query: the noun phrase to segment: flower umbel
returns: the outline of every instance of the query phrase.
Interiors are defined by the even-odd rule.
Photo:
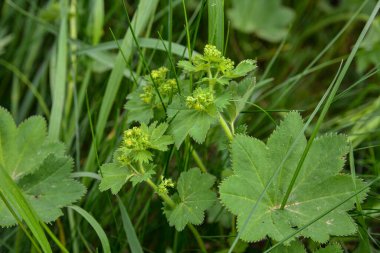
[[[149,146],[149,137],[147,133],[143,132],[141,128],[137,127],[133,127],[132,129],[129,129],[124,132],[123,141],[123,145],[129,149],[136,150],[144,150],[148,148]]]
[[[142,123],[140,127],[134,127],[125,131],[123,135],[123,139],[120,147],[117,152],[116,159],[123,164],[127,165],[133,162],[141,162],[145,163],[152,160],[153,156],[152,150],[166,151],[168,146],[173,142],[171,136],[165,135],[164,134],[168,126],[166,123],[164,123],[157,125],[157,122],[153,122],[149,127]]]
[[[155,99],[157,93],[154,86],[155,84],[160,94],[164,99],[170,97],[178,91],[176,79],[167,79],[167,74],[169,71],[169,69],[165,67],[161,67],[158,69],[152,70],[150,76],[146,77],[148,84],[143,87],[143,92],[139,94],[140,99],[147,104],[155,103],[158,99]]]
[[[186,101],[186,106],[190,109],[197,109],[195,110],[205,111],[208,107],[214,103],[214,92],[208,88],[204,88],[198,87],[199,88],[195,89],[192,96],[187,96]]]
[[[170,71],[165,67],[160,67],[159,69],[153,70],[151,72],[151,77],[152,77],[154,81],[162,81],[166,79],[167,72]]]
[[[162,175],[161,178],[161,183],[159,184],[157,189],[158,193],[163,194],[168,194],[168,188],[174,188],[175,185],[172,179],[171,178],[167,179],[165,179]]]

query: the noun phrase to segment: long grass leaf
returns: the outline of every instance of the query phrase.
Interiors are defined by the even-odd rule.
[[[141,245],[139,241],[132,223],[130,219],[126,209],[121,199],[117,196],[118,203],[123,223],[123,225],[131,251],[131,252],[136,253],[143,253],[143,251]]]
[[[104,253],[111,253],[111,250],[109,241],[106,234],[100,225],[93,217],[93,216],[79,206],[71,206],[67,207],[75,211],[81,215],[93,228],[98,236],[98,237],[101,242],[103,250]]]
[[[19,215],[26,224],[37,241],[40,246],[42,251],[48,253],[52,252],[51,248],[44,232],[40,224],[40,220],[38,216],[34,210],[27,201],[19,188],[1,165],[0,167],[0,191],[6,202],[8,202],[13,210],[15,211],[14,215],[16,215],[15,219],[19,221],[19,217],[16,216]]]
[[[224,50],[224,0],[209,0],[208,3],[208,41],[209,43],[215,45],[222,53]]]
[[[67,63],[67,7],[67,0],[61,0],[61,16],[60,29],[58,39],[57,59],[56,68],[54,82],[52,86],[52,99],[53,97],[52,108],[49,123],[49,134],[52,138],[59,139],[61,125],[63,113],[65,98],[66,83]]]

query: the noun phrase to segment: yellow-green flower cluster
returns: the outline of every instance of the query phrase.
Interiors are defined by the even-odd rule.
[[[221,52],[215,47],[217,46],[207,44],[204,49],[204,56],[211,60],[219,61],[222,56]]]
[[[217,73],[218,72],[222,72],[222,74],[224,74],[234,69],[234,63],[231,59],[224,57],[220,51],[213,45],[209,45],[209,44],[205,46],[203,56],[196,56],[193,60],[193,64],[201,68],[205,68],[203,66],[207,68],[215,69]]]
[[[208,88],[204,89],[206,88],[197,87],[199,88],[195,89],[192,96],[187,96],[186,101],[186,106],[190,109],[195,109],[201,111],[206,111],[208,107],[214,103],[214,92]]]
[[[160,82],[166,79],[166,76],[169,70],[165,67],[160,67],[159,69],[153,70],[151,72],[151,77],[152,77],[154,81],[159,82]]]
[[[171,187],[169,188],[174,188],[175,185],[172,179],[165,179],[162,175],[161,178],[161,183],[159,184],[157,189],[158,193],[164,194],[168,194],[168,188]]]
[[[153,80],[154,84],[153,83],[149,83],[149,84],[143,87],[143,91],[144,92],[139,95],[141,100],[146,103],[148,104],[152,103],[155,93],[154,86],[152,85],[157,85],[160,95],[165,97],[166,96],[170,96],[178,91],[177,84],[175,79],[167,79],[167,73],[170,71],[165,67],[161,67],[158,69],[154,70],[153,69],[151,73],[151,77]],[[151,82],[150,78],[146,78],[150,81]]]
[[[169,95],[177,92],[178,91],[177,87],[177,83],[175,79],[168,79],[161,83],[160,82],[158,89],[160,93],[161,94],[165,96],[165,95]]]
[[[223,57],[222,61],[221,62],[218,67],[219,70],[224,74],[228,72],[233,70],[234,68],[234,63],[231,59]]]
[[[137,127],[133,127],[132,129],[129,129],[124,132],[123,139],[122,143],[125,148],[132,150],[144,150],[148,148],[149,148],[150,143],[148,134],[144,132],[141,128]]]
[[[151,85],[147,85],[143,87],[143,94],[142,92],[139,96],[143,102],[148,103],[146,104],[150,104],[152,101],[154,95],[153,91],[154,93],[153,86]]]

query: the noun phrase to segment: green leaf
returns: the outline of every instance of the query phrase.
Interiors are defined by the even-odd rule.
[[[27,199],[41,219],[45,222],[49,222],[53,221],[63,214],[60,208],[64,207],[71,204],[82,197],[85,192],[84,186],[70,177],[70,175],[73,163],[69,157],[57,157],[53,155],[49,155],[44,161],[40,168],[33,173],[24,177],[17,183],[26,199]],[[4,226],[8,226],[16,224],[16,221],[2,201],[0,201],[0,225]]]
[[[256,66],[256,61],[247,59],[241,62],[231,71],[226,74],[225,73],[225,77],[232,78],[236,78],[245,76],[250,72],[256,69],[257,65]]]
[[[322,213],[337,205],[340,201],[354,194],[355,190],[351,176],[340,173],[344,164],[344,158],[348,151],[346,136],[330,134],[315,139],[293,188],[289,200],[284,209],[280,210],[281,203],[306,144],[306,137],[299,138],[293,151],[285,162],[273,184],[270,185],[256,211],[256,215],[247,221],[250,211],[263,191],[269,179],[281,163],[289,148],[303,128],[303,123],[299,113],[293,112],[287,114],[284,120],[269,138],[266,145],[259,140],[243,135],[237,135],[232,142],[232,160],[234,174],[226,179],[220,186],[220,195],[222,203],[234,214],[238,216],[237,221],[237,226],[243,240],[250,241],[258,241],[268,236],[274,240],[279,241],[303,226]],[[343,236],[352,234],[356,232],[356,225],[351,217],[346,212],[354,207],[355,199],[350,200],[300,232],[297,236],[308,237],[315,241],[323,243],[329,240],[329,236]],[[365,184],[357,178],[357,188],[361,188]],[[364,200],[366,193],[358,195],[360,201]],[[240,231],[241,227],[247,222],[246,230]]]
[[[270,252],[275,253],[305,253],[307,252],[305,248],[301,242],[297,240],[291,242],[290,245],[281,245]]]
[[[197,72],[198,71],[196,67],[189,61],[185,60],[180,60],[177,65],[185,71],[190,73],[195,72]]]
[[[172,136],[168,135],[164,135],[169,125],[166,123],[162,123],[157,126],[157,122],[153,122],[149,127],[147,130],[149,136],[150,148],[155,149],[161,151],[167,151],[169,145],[173,144],[173,140]]]
[[[123,186],[125,184],[126,184],[132,175],[130,169],[117,162],[112,162],[114,163],[107,163],[102,165],[100,169],[101,171],[102,177],[101,182],[99,186],[99,190],[101,191],[105,191],[109,189],[111,189],[112,194],[117,194]]]
[[[212,206],[216,199],[216,194],[210,189],[213,185],[215,181],[215,177],[209,174],[202,174],[198,168],[193,168],[188,171],[181,173],[177,185],[178,194],[175,195],[176,205],[173,210],[166,206],[164,211],[169,222],[170,226],[174,226],[178,231],[182,231],[188,223],[198,225],[202,223],[204,219],[204,213],[206,209]]]
[[[130,181],[131,181],[133,186],[135,186],[139,183],[146,181],[151,178],[151,176],[155,174],[154,167],[155,166],[149,165],[146,166],[146,172],[142,173],[134,170],[128,165],[124,165],[116,160],[113,161],[115,162],[103,164],[100,168],[102,176],[101,182],[99,186],[99,191],[105,191],[110,189],[113,194],[117,194],[124,185]]]
[[[294,11],[281,5],[281,0],[240,0],[238,1],[232,1],[232,8],[228,10],[227,14],[231,21],[231,25],[238,30],[245,33],[254,33],[261,38],[273,42],[278,42],[286,35],[289,26],[294,17]]]
[[[73,165],[72,159],[68,157],[55,157],[54,155],[50,155],[44,161],[40,168],[32,174],[26,176],[19,181],[18,184],[36,211],[41,217],[43,221],[48,222],[54,221],[57,218],[63,214],[60,209],[61,208],[71,204],[82,197],[85,193],[85,189],[83,185],[76,181],[70,176]]]
[[[0,164],[8,175],[12,178],[20,189],[23,195],[28,201],[39,216],[43,222],[50,222],[54,220],[62,214],[60,208],[67,206],[77,200],[84,194],[85,190],[84,186],[71,178],[71,170],[73,166],[72,160],[68,157],[64,156],[64,147],[62,143],[53,141],[47,137],[47,130],[45,120],[41,117],[31,117],[22,123],[17,127],[9,113],[4,109],[0,107]],[[11,226],[17,223],[15,218],[7,208],[4,202],[0,200],[0,226]]]
[[[170,124],[169,133],[173,135],[174,141],[177,148],[179,148],[188,134],[198,143],[203,143],[206,137],[208,131],[210,127],[216,120],[214,117],[210,116],[207,112],[203,111],[199,111],[193,110],[185,109],[179,111]]]
[[[154,114],[153,109],[151,104],[148,104],[143,101],[142,100],[139,95],[140,94],[142,93],[142,87],[139,87],[139,88],[132,92],[128,97],[128,102],[126,103],[124,108],[126,109],[127,113],[127,119],[128,123],[132,122],[149,123],[149,122],[154,116]]]
[[[314,252],[315,253],[341,253],[343,252],[342,248],[339,244],[333,243],[335,244],[330,244],[323,248],[321,248]]]
[[[41,117],[37,116],[31,117],[22,123],[17,127],[13,120],[12,116],[4,109],[0,107],[0,163],[12,178],[13,180],[17,180],[39,168],[39,167],[48,155],[54,153],[58,155],[63,155],[64,151],[64,147],[61,143],[52,141],[47,137],[47,129],[45,120]]]
[[[148,181],[155,173],[156,172],[152,169],[150,169],[143,173],[138,173],[133,175],[135,176],[131,177],[131,179],[132,185],[135,186],[139,183],[146,181]]]
[[[237,83],[238,82],[233,82],[229,85],[229,89],[232,97],[233,102],[228,105],[226,110],[228,115],[231,122],[235,121],[236,119],[239,115],[244,109],[249,101],[251,97],[255,87],[255,79],[250,77],[248,77]]]

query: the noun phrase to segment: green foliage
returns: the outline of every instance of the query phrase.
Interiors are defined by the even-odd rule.
[[[273,239],[279,241],[338,203],[343,199],[354,194],[356,189],[353,184],[351,176],[340,173],[344,164],[344,157],[348,151],[346,136],[332,134],[321,136],[314,141],[299,176],[296,181],[288,202],[282,211],[280,205],[306,144],[306,137],[301,138],[297,141],[296,146],[283,166],[274,182],[265,193],[264,198],[258,206],[257,214],[248,221],[247,220],[249,213],[269,179],[280,164],[292,143],[303,128],[303,123],[299,113],[291,112],[269,138],[266,145],[257,139],[242,135],[236,136],[232,143],[232,159],[234,175],[227,178],[220,186],[220,195],[222,203],[234,214],[238,216],[237,224],[238,230],[247,222],[246,230],[241,231],[241,238],[247,241],[258,241],[268,236]],[[353,220],[346,212],[354,207],[355,200],[351,199],[339,207],[335,209],[324,217],[302,231],[296,236],[302,236],[310,238],[315,241],[323,243],[329,240],[329,236],[339,236],[350,235],[356,232],[356,226]],[[361,180],[356,179],[357,188],[361,188],[365,185]],[[358,195],[360,202],[365,198],[365,193]]]
[[[35,211],[44,222],[50,222],[62,215],[61,207],[62,208],[76,201],[85,193],[85,187],[70,176],[73,165],[73,160],[65,155],[63,144],[59,142],[50,140],[47,136],[47,132],[45,120],[41,117],[32,117],[23,122],[17,127],[10,114],[4,109],[0,107],[0,168],[5,170],[18,186]],[[16,224],[16,220],[6,206],[4,202],[0,200],[0,226],[10,226]]]
[[[188,223],[198,225],[202,223],[204,219],[204,214],[205,210],[212,206],[216,199],[216,194],[210,189],[213,185],[215,181],[215,177],[209,174],[202,174],[198,168],[193,168],[188,171],[182,172],[178,180],[177,187],[177,193],[173,197],[176,203],[174,210],[170,207],[166,206],[164,211],[168,220],[170,225],[175,227],[178,231],[182,231]]]
[[[238,30],[245,33],[254,33],[261,38],[273,42],[278,42],[286,35],[289,27],[294,17],[294,11],[281,5],[281,0],[269,0],[265,1],[259,0],[241,0],[239,1],[232,1],[232,8],[228,11],[228,15],[231,20],[231,25]]]
[[[370,30],[368,34],[361,45],[361,49],[358,54],[357,64],[357,68],[360,73],[362,73],[366,70],[367,70],[369,66],[374,65],[376,66],[379,62],[378,60],[380,57],[380,19],[379,17],[374,20],[374,21]]]
[[[102,179],[99,188],[102,191],[110,189],[113,194],[115,194],[130,180],[134,186],[139,183],[149,180],[154,173],[153,166],[148,163],[153,159],[152,150],[165,151],[168,149],[168,145],[173,143],[172,137],[164,134],[168,126],[165,122],[158,125],[158,122],[154,122],[148,126],[146,124],[142,123],[140,127],[134,127],[125,131],[123,135],[123,139],[120,147],[114,153],[113,161],[110,163],[103,164],[100,169],[102,175]],[[148,170],[145,170],[143,166],[144,163],[148,164]]]
[[[272,253],[305,253],[307,252],[304,246],[300,241],[296,240],[291,242],[290,245],[281,245],[273,250]]]
[[[188,73],[197,75],[199,80],[199,85],[183,99],[177,95],[168,109],[168,117],[172,120],[170,126],[169,131],[173,136],[178,149],[188,134],[198,143],[203,143],[210,128],[218,119],[220,115],[230,102],[231,98],[228,88],[224,87],[229,85],[231,80],[235,78],[243,77],[256,69],[256,62],[252,60],[241,61],[235,69],[233,61],[223,56],[221,52],[212,45],[206,45],[204,51],[204,55],[197,55],[192,59],[188,61],[179,61],[178,66]]]
[[[117,155],[116,159],[122,164],[127,165],[133,162],[139,162],[146,163],[152,160],[153,154],[150,150],[166,151],[168,148],[167,146],[173,143],[172,137],[168,135],[163,135],[168,127],[168,123],[162,123],[157,126],[157,122],[153,122],[149,127],[146,124],[142,123],[140,127],[134,127],[125,131],[123,137],[122,143],[119,149],[116,151]]]
[[[333,243],[335,244],[328,244],[326,247],[318,249],[318,250],[314,252],[316,253],[341,253],[343,252],[342,248],[339,244]]]
[[[116,160],[117,161],[115,161],[111,163],[107,163],[102,165],[100,171],[101,169],[102,178],[101,182],[99,186],[100,191],[105,191],[109,189],[110,189],[113,194],[117,194],[120,190],[128,181],[133,175],[130,169]]]
[[[141,86],[133,92],[129,94],[127,98],[128,102],[125,104],[125,108],[127,112],[127,118],[128,122],[134,122],[134,121],[143,123],[148,124],[150,120],[154,117],[154,111],[151,105],[152,104],[147,103],[142,100],[140,94],[144,93],[144,87]]]
[[[304,246],[300,241],[296,240],[292,242],[288,245],[282,245],[278,247],[271,251],[271,252],[276,253],[305,253],[307,252]],[[341,253],[343,252],[341,247],[337,244],[329,244],[323,248],[322,247],[312,252],[317,253]]]

